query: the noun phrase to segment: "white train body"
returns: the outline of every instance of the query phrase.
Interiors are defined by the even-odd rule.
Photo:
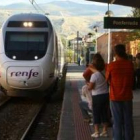
[[[29,91],[40,91],[40,93],[44,91],[53,84],[58,77],[62,69],[64,63],[64,59],[62,59],[62,55],[63,55],[62,51],[63,49],[61,44],[58,40],[56,34],[52,25],[50,21],[46,16],[38,14],[34,14],[30,13],[31,14],[17,14],[10,17],[3,25],[1,30],[0,41],[0,81],[1,87],[5,90],[7,95],[12,96],[23,96],[27,94],[35,94]]]

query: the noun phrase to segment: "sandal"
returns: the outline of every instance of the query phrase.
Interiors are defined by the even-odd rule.
[[[84,122],[90,123],[91,121],[91,119],[86,118],[85,117]]]
[[[99,136],[104,137],[108,137],[108,135],[107,131],[105,131],[99,134],[101,135]]]
[[[91,137],[98,138],[100,136],[99,133],[100,132],[94,132],[91,136]]]

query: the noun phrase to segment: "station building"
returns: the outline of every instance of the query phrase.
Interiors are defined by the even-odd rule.
[[[138,40],[130,41],[132,40],[132,36],[134,36],[134,32],[126,31],[119,31],[115,32],[110,32],[110,40],[111,56],[111,60],[113,60],[113,46],[114,46],[121,43],[121,44],[125,44],[126,46],[126,50],[127,54],[130,54],[134,56],[135,57],[138,52],[139,54],[140,50],[140,40]],[[106,62],[107,62],[108,54],[108,39],[109,33],[104,33],[106,34],[103,34],[99,37],[97,39],[97,52],[100,52],[102,55],[105,61]]]

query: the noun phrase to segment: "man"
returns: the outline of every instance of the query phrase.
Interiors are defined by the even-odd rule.
[[[140,88],[140,54],[139,52],[136,56],[136,86],[139,90]]]
[[[107,67],[106,74],[106,78],[110,85],[110,101],[111,111],[113,119],[113,140],[122,140],[124,136],[124,139],[126,140],[133,140],[134,138],[133,118],[132,100],[133,96],[132,94],[133,84],[133,79],[134,71],[132,62],[129,60],[127,60],[127,57],[125,49],[125,45],[121,44],[119,44],[114,47],[114,51],[116,60],[115,61],[110,63]]]

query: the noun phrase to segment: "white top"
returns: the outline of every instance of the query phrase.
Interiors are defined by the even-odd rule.
[[[88,103],[89,110],[90,108],[92,111],[92,98],[91,91],[88,90],[88,86],[86,85],[85,84],[82,88],[82,97],[81,95],[82,100]]]
[[[104,76],[100,73],[102,72],[98,72],[98,71],[94,73],[93,73],[90,79],[90,82],[94,83],[95,85],[93,89],[92,90],[92,96],[96,95],[105,94],[109,92],[108,90],[108,86]]]

